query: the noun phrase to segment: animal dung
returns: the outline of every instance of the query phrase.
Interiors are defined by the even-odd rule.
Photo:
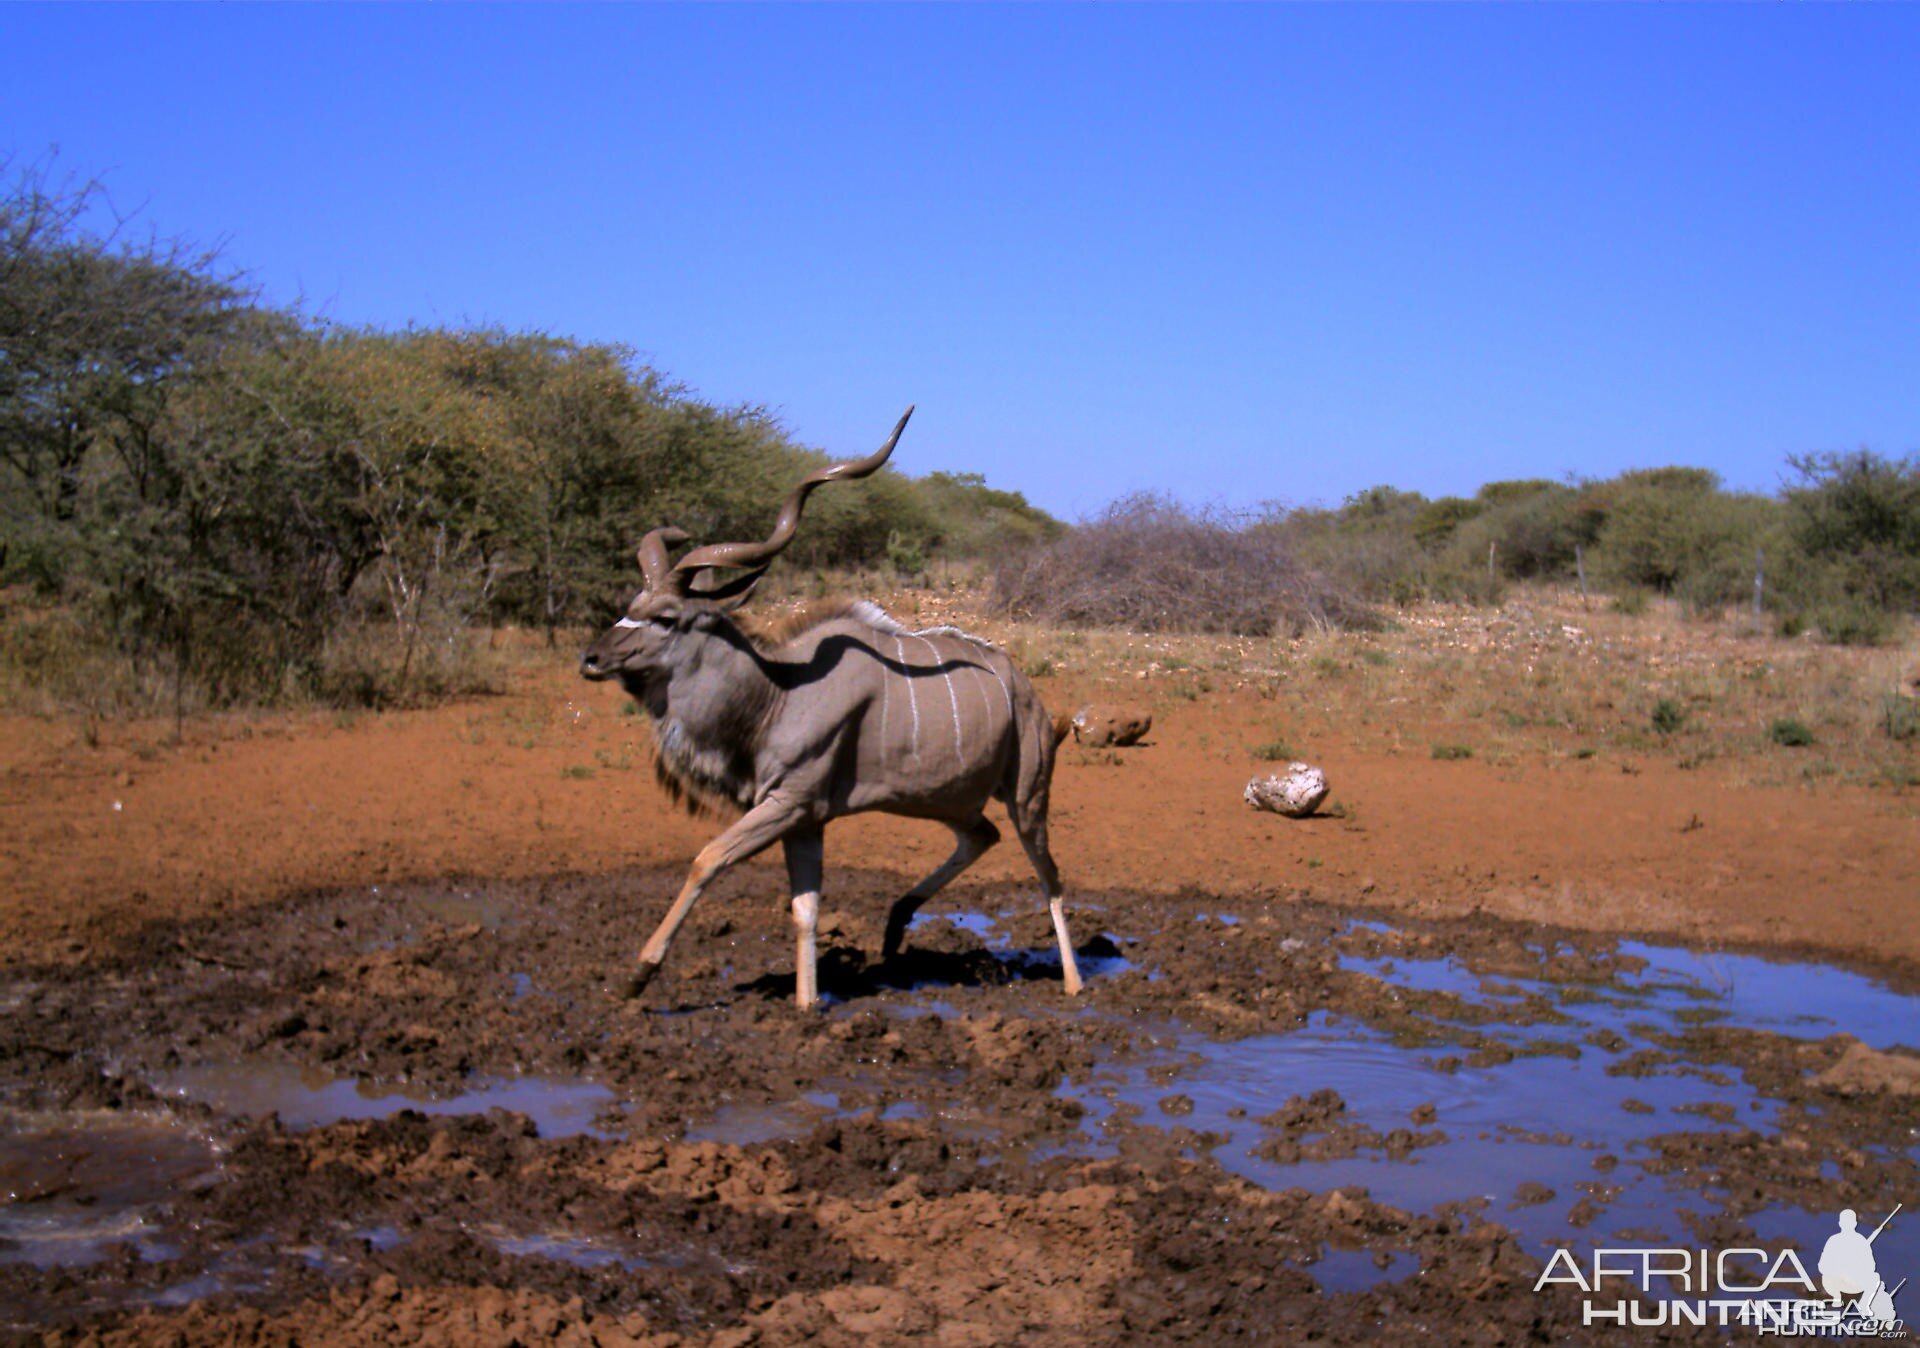
[[[1111,705],[1089,704],[1076,711],[1069,722],[1076,743],[1090,747],[1122,747],[1134,745],[1148,733],[1152,725],[1152,714]]]
[[[1243,797],[1250,806],[1296,818],[1304,818],[1313,814],[1329,794],[1330,789],[1325,773],[1319,768],[1303,762],[1291,762],[1283,774],[1255,778],[1248,783]]]

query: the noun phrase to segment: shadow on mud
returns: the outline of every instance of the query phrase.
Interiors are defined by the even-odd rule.
[[[1027,982],[1062,982],[1062,968],[1057,950],[1048,948],[1010,950],[979,948],[964,950],[922,949],[910,945],[890,959],[872,959],[861,949],[838,945],[821,950],[818,967],[820,992],[829,1005],[850,1003],[891,993],[998,987]],[[1133,966],[1109,937],[1101,933],[1084,942],[1074,950],[1083,978],[1090,981],[1126,972]],[[792,973],[770,973],[733,987],[734,992],[790,1002],[796,991]]]

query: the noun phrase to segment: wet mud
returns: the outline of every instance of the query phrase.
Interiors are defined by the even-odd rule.
[[[1907,1203],[1876,1244],[1883,1269],[1920,1272],[1920,1003],[1897,978],[1475,918],[1419,923],[1307,902],[1081,892],[1072,916],[1088,992],[1065,998],[1046,914],[1026,886],[963,884],[928,907],[898,960],[875,960],[895,878],[837,871],[821,923],[823,1013],[794,1010],[790,929],[763,873],[730,875],[703,902],[643,1000],[616,995],[637,944],[680,883],[678,869],[540,881],[471,879],[309,894],[222,919],[153,922],[109,954],[0,973],[0,1341],[68,1343],[543,1342],[621,1344],[1397,1341],[1619,1341],[1617,1326],[1586,1324],[1576,1288],[1535,1285],[1554,1249],[1642,1243],[1799,1249],[1809,1268],[1844,1207],[1873,1220]],[[1645,1342],[1699,1342],[1701,1330],[1635,1330]]]

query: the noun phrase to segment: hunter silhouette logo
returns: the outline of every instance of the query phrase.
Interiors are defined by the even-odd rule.
[[[1856,1211],[1842,1211],[1818,1258],[1816,1281],[1794,1249],[1732,1248],[1721,1250],[1635,1247],[1594,1249],[1585,1265],[1569,1248],[1556,1249],[1535,1285],[1535,1292],[1555,1284],[1577,1286],[1584,1295],[1583,1323],[1644,1327],[1689,1325],[1756,1328],[1763,1336],[1906,1338],[1906,1332],[1893,1303],[1907,1279],[1889,1286],[1873,1246],[1902,1208],[1898,1204],[1869,1234],[1861,1234]]]
[[[1897,1205],[1869,1236],[1859,1235],[1857,1214],[1851,1209],[1842,1211],[1838,1220],[1838,1231],[1826,1241],[1817,1265],[1822,1287],[1831,1299],[1863,1319],[1889,1325],[1897,1319],[1892,1300],[1906,1280],[1889,1290],[1877,1267],[1873,1243],[1903,1206]]]

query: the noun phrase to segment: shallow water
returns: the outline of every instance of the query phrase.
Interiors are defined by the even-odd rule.
[[[509,901],[495,893],[476,893],[469,891],[443,891],[413,895],[405,900],[406,907],[442,925],[456,927],[477,926],[487,930],[497,930],[507,925],[513,919],[514,907]]]
[[[385,1118],[407,1109],[434,1116],[475,1114],[498,1108],[528,1116],[543,1137],[608,1136],[595,1122],[614,1098],[610,1090],[590,1081],[526,1077],[477,1079],[470,1090],[444,1097],[409,1087],[376,1084],[283,1063],[241,1062],[182,1068],[163,1074],[152,1083],[162,1093],[207,1104],[221,1112],[238,1116],[277,1115],[285,1126],[300,1130],[341,1121]]]
[[[760,1145],[804,1135],[816,1121],[836,1111],[839,1106],[838,1097],[830,1092],[806,1092],[797,1100],[745,1105],[725,1105],[712,1116],[686,1129],[685,1140],[692,1142],[713,1142],[725,1145],[749,1146]]]
[[[1622,1030],[1651,1016],[1667,1022],[1666,1029],[1704,1023],[1732,1025],[1813,1040],[1844,1031],[1881,1050],[1898,1045],[1920,1048],[1920,999],[1894,990],[1875,979],[1830,966],[1623,941],[1617,946],[1621,971],[1600,988],[1508,975],[1478,973],[1456,958],[1428,959],[1342,957],[1341,966],[1411,989],[1440,992],[1495,1006],[1536,993],[1562,1005],[1579,1004],[1575,1016],[1587,1026]],[[1377,924],[1365,924],[1367,930],[1390,931]]]
[[[43,1267],[76,1267],[100,1262],[115,1246],[130,1245],[142,1259],[161,1263],[178,1255],[166,1236],[169,1204],[186,1192],[221,1181],[220,1149],[205,1133],[165,1115],[92,1111],[72,1114],[9,1115],[0,1129],[0,1264],[29,1263]],[[471,1114],[499,1108],[527,1115],[543,1137],[610,1136],[595,1124],[614,1096],[597,1083],[528,1077],[481,1080],[471,1090],[445,1098],[397,1087],[378,1086],[282,1064],[242,1063],[179,1069],[155,1080],[156,1090],[237,1116],[277,1115],[285,1126],[302,1130],[344,1120],[384,1118],[406,1109],[433,1115]],[[156,1294],[157,1305],[179,1305],[219,1290],[240,1290],[241,1278],[230,1270],[214,1270]],[[361,1233],[379,1249],[397,1240],[397,1234],[383,1230]]]
[[[615,1248],[603,1240],[553,1233],[537,1233],[523,1236],[494,1235],[492,1242],[502,1253],[517,1257],[543,1258],[583,1268],[619,1267],[630,1272],[651,1266],[652,1261],[632,1251]]]
[[[1385,1282],[1398,1281],[1419,1273],[1419,1257],[1407,1252],[1395,1252],[1379,1257],[1364,1251],[1329,1249],[1324,1251],[1318,1261],[1306,1267],[1307,1271],[1326,1292],[1354,1292],[1363,1291]]]
[[[1620,954],[1647,960],[1648,966],[1636,982],[1649,990],[1665,989],[1695,999],[1696,1006],[1724,1018],[1724,1023],[1769,1030],[1796,1038],[1820,1038],[1843,1031],[1880,1050],[1899,1045],[1920,1048],[1920,998],[1898,993],[1884,984],[1853,972],[1819,964],[1778,962],[1747,955],[1700,952],[1623,940],[1619,946]]]
[[[30,1263],[41,1266],[80,1266],[100,1261],[115,1244],[132,1244],[144,1259],[171,1257],[162,1232],[165,1209],[174,1196],[218,1179],[219,1150],[208,1136],[172,1120],[152,1115],[92,1111],[62,1115],[10,1114],[0,1129],[0,1263]]]
[[[1605,982],[1477,971],[1459,960],[1343,955],[1340,966],[1410,992],[1441,993],[1476,1008],[1511,1009],[1517,1022],[1475,1024],[1521,1056],[1483,1066],[1443,1040],[1463,1019],[1439,998],[1428,1022],[1440,1044],[1419,1048],[1364,1021],[1316,1013],[1297,1031],[1224,1043],[1176,1028],[1157,1055],[1109,1064],[1092,1080],[1062,1087],[1085,1107],[1083,1146],[1109,1151],[1132,1126],[1178,1127],[1225,1138],[1211,1152],[1223,1166],[1265,1187],[1325,1190],[1358,1184],[1380,1202],[1424,1213],[1450,1202],[1484,1200],[1486,1215],[1514,1229],[1537,1255],[1562,1242],[1584,1248],[1658,1233],[1685,1246],[1697,1243],[1682,1215],[1714,1207],[1713,1198],[1647,1172],[1656,1135],[1774,1127],[1780,1106],[1733,1071],[1674,1060],[1640,1064],[1630,1073],[1607,1070],[1630,1055],[1660,1048],[1651,1038],[1710,1022],[1811,1040],[1846,1031],[1877,1047],[1920,1044],[1920,1000],[1845,970],[1623,941],[1615,958],[1599,963]],[[1378,1133],[1444,1131],[1445,1141],[1391,1157],[1377,1144],[1335,1159],[1274,1160],[1255,1154],[1262,1139],[1281,1136],[1257,1121],[1289,1098],[1325,1088],[1336,1090],[1346,1105],[1334,1125],[1360,1124]],[[1776,1207],[1764,1233],[1817,1252],[1836,1216]],[[1920,1212],[1881,1237],[1888,1264],[1920,1273]],[[1159,1105],[1170,1096],[1185,1096],[1192,1109],[1169,1118]],[[1366,922],[1348,932],[1395,934],[1383,924]]]

